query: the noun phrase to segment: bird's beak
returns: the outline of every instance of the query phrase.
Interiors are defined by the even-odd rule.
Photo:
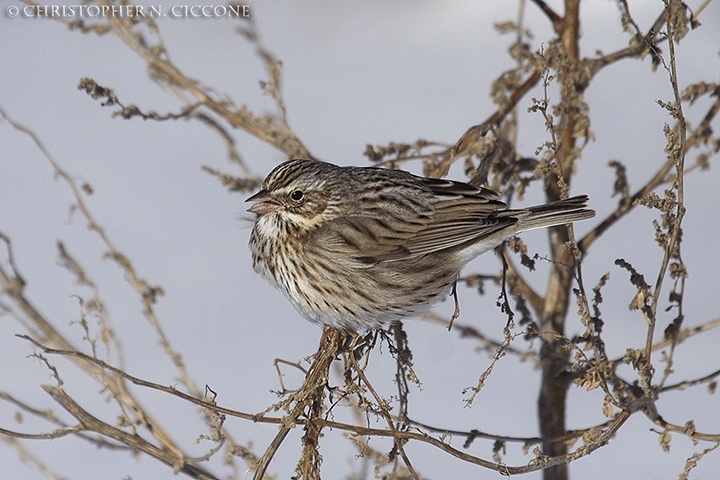
[[[246,202],[256,202],[247,211],[252,213],[261,214],[265,214],[273,212],[280,208],[281,204],[272,198],[266,190],[261,190],[247,199]]]

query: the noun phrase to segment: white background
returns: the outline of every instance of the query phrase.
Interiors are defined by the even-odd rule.
[[[0,103],[14,119],[34,129],[64,168],[95,187],[87,203],[120,250],[130,258],[140,275],[166,292],[156,307],[167,334],[198,384],[212,386],[221,405],[248,412],[260,411],[277,400],[274,357],[297,361],[315,351],[321,330],[304,321],[281,295],[252,272],[247,244],[252,222],[241,195],[228,195],[215,179],[200,170],[202,165],[237,174],[216,134],[197,123],[110,119],[111,111],[76,89],[80,77],[90,77],[145,110],[180,111],[174,97],[148,79],[143,61],[115,36],[82,35],[47,19],[7,18],[4,3],[0,26]],[[515,2],[444,1],[351,3],[271,1],[249,7],[265,43],[283,62],[283,92],[293,129],[316,157],[337,163],[363,165],[365,146],[427,139],[450,143],[495,111],[488,97],[492,80],[515,64],[506,53],[513,36],[497,34],[492,24],[517,18]],[[57,262],[56,241],[61,239],[99,285],[125,350],[127,372],[158,383],[175,384],[178,379],[141,313],[140,302],[80,216],[70,214],[71,194],[28,138],[0,121],[0,230],[13,239],[17,265],[28,283],[26,292],[37,308],[78,345],[83,345],[76,294],[89,296]],[[490,362],[488,355],[474,353],[475,344],[426,321],[405,323],[423,390],[411,389],[411,417],[445,428],[521,436],[536,436],[537,371],[510,356],[501,360],[472,408],[463,408],[462,389],[473,384]],[[611,158],[625,162],[633,191],[645,183],[664,160],[662,123],[672,121],[654,101],[673,99],[665,71],[652,72],[648,59],[623,61],[600,72],[586,93],[596,140],[583,151],[572,193],[588,193],[599,217],[575,226],[580,237],[613,210]],[[235,32],[237,21],[222,19],[158,19],[171,59],[183,72],[259,113],[273,111],[272,101],[262,95],[257,82],[267,77],[251,46]],[[640,315],[626,309],[634,293],[626,272],[612,264],[621,255],[654,283],[663,253],[653,242],[652,211],[637,209],[592,247],[584,271],[588,289],[608,270],[612,277],[604,292],[605,340],[611,357],[644,345],[646,327]],[[687,176],[683,255],[690,274],[685,302],[686,327],[701,324],[717,317],[719,176],[714,161],[712,170]],[[670,453],[662,452],[650,420],[635,414],[607,447],[569,466],[572,478],[676,478],[690,455],[707,447],[675,434]],[[80,440],[69,438],[24,443],[63,478],[173,478],[172,472],[152,459],[94,449]],[[0,317],[0,387],[42,409],[54,406],[38,385],[53,382],[47,368],[29,356],[34,348],[14,336],[24,329],[8,315]],[[720,5],[715,1],[699,16],[703,26],[678,46],[680,87],[701,80],[718,82]],[[194,455],[202,455],[211,445],[192,443],[205,430],[197,410],[158,393],[140,390],[136,393],[180,444]],[[592,0],[582,3],[582,56],[626,47],[615,1]],[[680,425],[693,418],[699,431],[720,433],[719,401],[700,387],[663,396],[657,406],[666,420]],[[496,474],[436,453],[431,447],[409,444],[406,449],[417,470],[429,478],[496,478]],[[717,331],[683,344],[677,352],[675,382],[707,374],[720,365]],[[463,322],[499,340],[506,319],[494,305],[498,290],[489,285],[487,295],[479,298],[472,289],[460,289]],[[96,415],[113,424],[117,411],[102,401],[98,386],[67,362],[52,357],[66,383],[63,387]],[[325,479],[361,470],[355,451],[330,432],[321,443]],[[567,426],[580,429],[602,421],[602,394],[571,387]],[[234,131],[240,153],[262,177],[285,157],[246,134]],[[521,101],[520,152],[530,156],[547,138],[541,118],[524,113],[537,89]],[[231,419],[226,423],[240,443],[254,442],[253,450],[261,455],[276,428]],[[369,373],[386,398],[393,394],[394,363],[384,348],[374,352]],[[20,461],[14,450],[0,443],[0,478],[46,478]],[[268,472],[289,478],[298,457],[300,431],[289,436]],[[15,409],[0,402],[0,427],[35,433],[52,428],[31,419],[15,424]],[[547,22],[534,5],[527,5],[527,21],[534,34],[533,51],[553,37]],[[630,1],[633,18],[647,30],[663,7],[661,1]],[[720,465],[720,453],[715,452],[701,461],[692,478],[713,478]],[[466,272],[497,272],[498,261],[490,253],[470,264]],[[531,459],[517,445],[508,445],[507,464],[520,466]],[[534,253],[548,250],[542,231],[522,236]],[[685,114],[695,126],[709,105],[706,99]],[[489,458],[492,445],[478,441],[467,452]],[[543,265],[529,277],[541,287],[547,270]],[[569,336],[583,332],[577,319],[570,319]],[[535,187],[523,202],[543,201]],[[209,466],[218,476],[227,473],[217,460]],[[298,374],[288,369],[286,381],[297,384]],[[447,301],[437,309],[446,316],[453,310]],[[387,452],[391,445],[379,441],[370,445]]]

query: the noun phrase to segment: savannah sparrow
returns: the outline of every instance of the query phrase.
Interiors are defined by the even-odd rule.
[[[585,208],[588,198],[584,195],[529,208],[509,210],[494,191],[455,181],[419,177],[408,172],[366,167],[342,167],[319,161],[296,159],[279,164],[265,179],[259,192],[246,200],[255,203],[247,211],[257,214],[250,240],[254,270],[281,290],[304,317],[314,323],[335,328],[355,331],[380,328],[389,322],[419,314],[449,293],[462,267],[471,260],[523,231],[593,218],[595,212]]]

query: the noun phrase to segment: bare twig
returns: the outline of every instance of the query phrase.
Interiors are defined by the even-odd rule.
[[[86,431],[91,431],[114,439],[159,460],[172,467],[175,471],[183,473],[193,478],[204,480],[216,480],[216,477],[182,456],[178,456],[164,449],[159,448],[136,435],[130,434],[118,428],[101,421],[87,412],[59,387],[44,385],[43,389],[60,405],[69,413],[80,422],[81,428]]]

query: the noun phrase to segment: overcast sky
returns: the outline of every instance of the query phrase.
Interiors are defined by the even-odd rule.
[[[252,224],[242,195],[227,193],[201,165],[238,175],[217,135],[197,122],[164,122],[112,119],[111,111],[76,88],[80,78],[89,77],[145,110],[180,111],[176,98],[148,79],[145,63],[116,36],[74,33],[50,19],[10,17],[4,1],[0,24],[0,105],[17,121],[33,129],[65,170],[94,186],[87,203],[118,249],[128,256],[141,276],[165,290],[156,310],[168,336],[199,385],[211,385],[221,405],[247,412],[259,411],[278,400],[274,358],[297,361],[315,351],[321,330],[302,319],[281,295],[252,272],[247,244]],[[249,7],[266,46],[283,62],[283,92],[292,128],[316,157],[341,164],[366,165],[365,146],[426,139],[450,143],[495,111],[489,95],[492,80],[515,64],[506,52],[513,37],[497,33],[492,24],[517,18],[516,2],[476,1],[319,2],[265,1]],[[77,345],[82,345],[77,295],[89,296],[58,263],[56,243],[60,239],[97,282],[125,351],[127,372],[162,384],[177,384],[177,376],[142,314],[140,303],[115,264],[103,259],[104,247],[78,214],[70,213],[71,192],[28,138],[0,120],[0,231],[13,239],[15,259],[33,304]],[[411,390],[411,417],[436,426],[520,436],[536,436],[537,371],[511,356],[501,360],[472,408],[463,408],[463,388],[474,385],[491,358],[475,352],[476,344],[427,321],[405,321],[423,390]],[[665,71],[652,71],[649,59],[624,61],[601,72],[586,93],[596,138],[583,152],[571,193],[588,193],[599,218],[575,226],[581,236],[614,209],[612,158],[625,162],[633,191],[647,181],[664,158],[663,123],[672,121],[655,102],[673,99]],[[253,49],[236,31],[238,20],[211,18],[180,19],[168,17],[156,19],[172,60],[185,74],[259,113],[273,112],[272,100],[262,95],[257,82],[267,76]],[[627,309],[634,293],[626,272],[612,264],[621,255],[654,282],[663,254],[653,241],[655,212],[637,209],[594,245],[585,264],[586,287],[593,287],[605,272],[612,273],[604,294],[605,341],[612,357],[644,345],[646,327],[640,315]],[[711,170],[687,176],[683,255],[689,271],[685,305],[686,327],[701,324],[718,317],[720,176],[714,158]],[[670,453],[662,452],[650,420],[635,414],[608,446],[570,466],[572,478],[625,478],[676,478],[689,456],[708,446],[674,435]],[[60,440],[24,443],[64,478],[173,478],[172,472],[152,459],[98,450],[68,436]],[[53,382],[47,368],[31,357],[32,347],[13,335],[26,332],[8,315],[0,317],[0,387],[40,408],[55,407],[38,385]],[[680,87],[699,81],[718,82],[720,61],[720,2],[714,1],[699,15],[702,26],[678,46]],[[197,410],[164,395],[138,390],[139,398],[190,453],[202,455],[210,445],[192,443],[205,430]],[[613,0],[584,1],[582,56],[614,51],[628,44]],[[700,387],[664,396],[658,404],[662,416],[678,425],[695,418],[698,431],[720,434],[720,399]],[[679,347],[672,383],[710,373],[720,365],[720,333],[712,331]],[[491,286],[480,299],[473,289],[460,288],[462,322],[500,340],[506,319],[495,306],[498,290]],[[407,446],[416,469],[429,478],[495,478],[495,474],[444,456],[425,446]],[[66,390],[111,424],[117,412],[100,398],[99,387],[68,363],[56,359]],[[602,422],[602,393],[571,388],[567,427],[577,429]],[[331,433],[321,448],[325,479],[358,470],[354,449]],[[240,152],[257,174],[263,176],[285,156],[242,132],[233,132]],[[526,113],[538,88],[520,103],[519,151],[530,156],[547,138],[541,118]],[[241,443],[253,442],[254,452],[261,455],[276,429],[232,419],[226,425]],[[394,394],[394,363],[385,348],[374,351],[369,373],[386,398]],[[22,463],[14,449],[0,442],[2,478],[47,478]],[[298,457],[300,432],[293,432],[268,471],[288,479]],[[531,49],[538,50],[553,37],[547,22],[534,5],[526,5],[526,20],[534,35]],[[52,428],[31,418],[19,425],[14,420],[16,409],[0,401],[0,427],[35,433]],[[646,31],[663,7],[661,0],[629,1],[635,21]],[[720,452],[702,459],[692,478],[712,478],[720,468]],[[499,261],[490,253],[470,264],[466,273],[496,273]],[[546,253],[548,244],[541,231],[522,236],[533,252]],[[508,445],[506,463],[519,466],[532,459],[516,445]],[[709,106],[707,98],[685,113],[696,126]],[[478,442],[467,452],[489,459],[492,445]],[[548,271],[543,265],[529,277],[534,285],[542,285]],[[569,336],[583,332],[576,317],[568,322]],[[524,203],[542,202],[542,194],[535,186]],[[208,467],[221,476],[226,473],[218,460]],[[453,307],[446,301],[437,311],[448,317]],[[288,370],[286,380],[297,385],[298,373]],[[666,313],[659,334],[675,313]]]

